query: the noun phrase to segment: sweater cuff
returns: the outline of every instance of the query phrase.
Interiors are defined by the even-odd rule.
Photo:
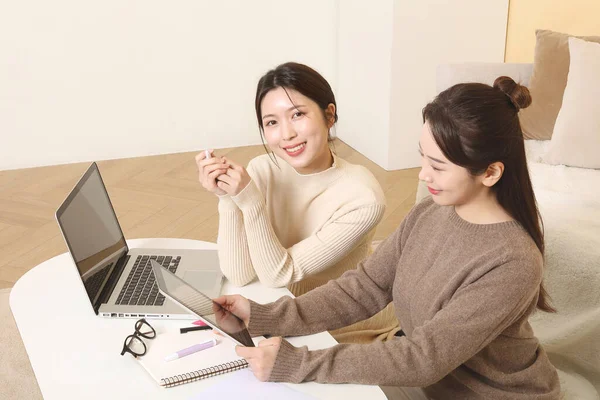
[[[266,304],[259,304],[249,299],[250,305],[250,314],[248,330],[253,337],[268,334],[273,334],[278,323],[278,318],[274,315],[273,308],[274,303]]]
[[[264,201],[262,194],[252,179],[243,190],[235,196],[232,197],[232,199],[237,205],[241,209],[249,208]]]
[[[218,206],[218,210],[220,213],[223,212],[237,211],[238,209],[237,205],[229,195],[224,195],[222,196],[218,196],[219,200]]]
[[[282,339],[280,347],[276,357],[275,362],[268,381],[275,382],[282,382],[301,383],[303,378],[294,375],[299,371],[303,358],[303,353],[307,352],[307,347],[297,348],[284,339]]]

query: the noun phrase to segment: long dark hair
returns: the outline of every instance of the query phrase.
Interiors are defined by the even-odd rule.
[[[519,109],[529,106],[532,100],[528,89],[518,84],[509,77],[503,76],[496,79],[493,86],[479,83],[470,83],[458,84],[442,92],[422,110],[423,121],[428,123],[435,141],[445,156],[453,163],[465,168],[474,176],[480,175],[486,171],[489,165],[495,162],[502,162],[505,168],[502,177],[492,188],[496,195],[499,203],[529,234],[542,254],[544,254],[544,243],[543,222],[537,206],[526,161],[523,135],[518,116]],[[550,305],[549,297],[542,282],[537,305],[539,309],[548,312],[557,311]]]
[[[255,107],[261,138],[266,151],[270,154],[264,142],[264,132],[261,103],[266,94],[273,89],[280,87],[284,89],[289,98],[290,96],[286,89],[292,89],[311,99],[321,108],[326,121],[328,118],[325,112],[330,103],[335,105],[335,112],[333,116],[333,123],[337,122],[338,118],[336,100],[330,85],[317,71],[303,64],[292,62],[286,62],[269,71],[261,77],[257,85],[255,101]],[[332,143],[333,137],[328,134],[328,141]]]

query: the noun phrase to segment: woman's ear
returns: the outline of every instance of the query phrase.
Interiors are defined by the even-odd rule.
[[[332,103],[330,103],[326,109],[325,112],[325,116],[328,129],[329,128],[330,128],[335,124],[335,120],[336,106]]]
[[[504,164],[501,162],[494,162],[488,166],[487,170],[484,172],[482,182],[485,186],[490,187],[494,186],[498,182],[502,176],[504,171]]]

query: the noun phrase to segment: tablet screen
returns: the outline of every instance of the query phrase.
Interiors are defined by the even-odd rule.
[[[213,301],[207,296],[197,290],[153,260],[151,262],[158,287],[161,293],[197,316],[205,322],[225,335],[229,337],[239,344],[250,347],[254,347],[254,344],[248,331],[243,321],[236,316]]]

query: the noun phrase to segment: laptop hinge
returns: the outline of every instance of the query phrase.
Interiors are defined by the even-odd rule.
[[[96,301],[94,305],[94,310],[97,315],[98,311],[101,305],[107,303],[123,272],[125,268],[130,257],[126,252],[124,255],[119,258],[115,267],[104,287],[100,295]]]

